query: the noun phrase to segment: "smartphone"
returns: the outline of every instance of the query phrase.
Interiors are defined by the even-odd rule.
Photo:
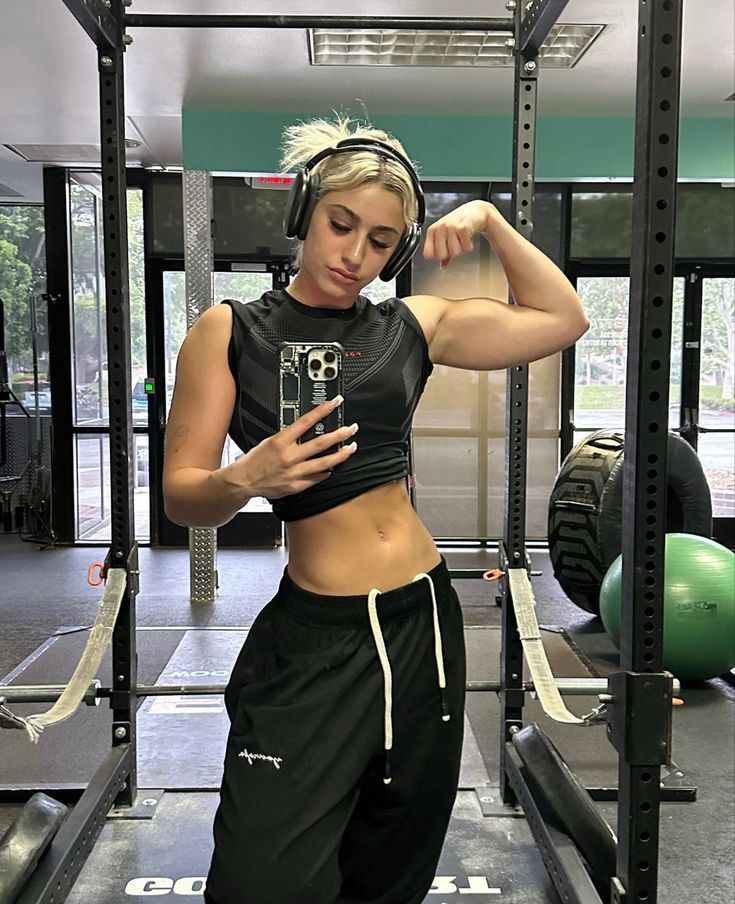
[[[344,350],[339,342],[313,343],[295,343],[285,342],[280,345],[279,358],[279,397],[280,429],[292,424],[301,416],[321,404],[343,394],[343,366]],[[303,443],[323,434],[331,432],[343,426],[343,406],[340,405],[298,439],[298,443]],[[332,454],[342,447],[342,441],[335,443],[323,452],[314,456]]]

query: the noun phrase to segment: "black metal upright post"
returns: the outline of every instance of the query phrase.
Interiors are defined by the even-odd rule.
[[[610,682],[614,704],[608,732],[619,753],[618,873],[613,883],[613,901],[617,904],[657,900],[660,785],[660,768],[669,758],[672,689],[670,677],[663,673],[663,607],[666,516],[668,410],[673,285],[676,184],[677,176],[682,0],[639,0],[637,89],[628,367],[626,397],[626,433],[623,501],[623,579],[621,625],[621,670]]]
[[[549,31],[568,0],[541,0],[528,6],[522,2],[508,4],[515,14],[515,67],[512,195],[511,210],[514,228],[527,240],[532,240],[535,170],[535,142],[537,103],[538,52]],[[528,414],[528,364],[510,368],[507,379],[506,402],[507,410],[505,508],[504,536],[499,553],[501,571],[528,567],[525,545]],[[500,792],[504,803],[515,804],[515,795],[508,780],[506,765],[506,745],[515,729],[522,727],[523,694],[523,654],[507,576],[501,581],[502,618],[501,674],[500,711]]]
[[[125,165],[124,59],[122,15],[122,0],[115,0],[112,9],[115,22],[114,44],[102,38],[97,41],[99,76],[101,128],[101,164],[103,191],[103,221],[109,396],[111,509],[111,539],[109,566],[127,568],[128,582],[113,636],[113,673],[112,677],[113,747],[128,744],[132,752],[130,775],[117,803],[131,805],[137,792],[136,739],[137,664],[135,602],[138,585],[138,557],[135,536],[133,489],[133,442],[127,224]]]
[[[504,531],[499,553],[501,570],[507,572],[509,568],[523,568],[526,563],[525,540],[526,506],[528,393],[528,364],[509,369],[506,385],[506,467]],[[515,227],[528,241],[532,239],[535,160],[535,142],[537,75],[537,50],[528,57],[519,48],[524,3],[519,2],[515,11],[516,33],[511,217]],[[507,573],[499,586],[502,603],[501,653],[500,732],[500,793],[505,804],[516,804],[516,796],[508,780],[506,763],[507,749],[513,730],[521,727],[524,696],[522,685],[523,673],[523,656]],[[515,303],[511,293],[509,301]]]
[[[52,508],[51,529],[60,542],[74,542],[74,500],[68,489],[69,477],[74,471],[74,455],[72,426],[74,419],[74,399],[72,383],[72,320],[70,260],[71,256],[69,222],[69,188],[66,170],[60,167],[45,167],[43,171],[45,232],[46,240],[46,273],[48,304],[48,328],[55,341],[52,355],[49,360],[49,380],[53,402],[51,414],[54,441],[51,446],[52,474],[53,478],[52,495],[54,502]]]

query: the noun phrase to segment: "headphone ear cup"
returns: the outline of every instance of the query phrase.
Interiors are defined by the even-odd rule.
[[[303,203],[303,207],[300,220],[298,226],[298,239],[305,240],[311,219],[316,205],[319,199],[320,177],[317,173],[309,173],[305,179]]]
[[[318,200],[318,196],[320,180],[318,174],[305,173],[301,171],[296,176],[288,199],[284,216],[284,233],[287,238],[305,239],[312,213]]]
[[[410,261],[414,255],[420,242],[422,234],[422,228],[415,222],[410,225],[408,232],[403,237],[393,254],[384,267],[380,274],[380,280],[387,282],[393,279]]]
[[[284,233],[287,238],[296,238],[298,234],[300,222],[303,218],[305,183],[303,172],[298,172],[295,177],[288,198],[284,215]]]

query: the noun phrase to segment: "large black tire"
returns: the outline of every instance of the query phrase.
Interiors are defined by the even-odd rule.
[[[558,474],[549,502],[548,527],[549,549],[555,576],[569,599],[586,611],[599,614],[599,592],[607,569],[622,551],[622,517],[624,433],[601,429],[587,437],[570,452]],[[693,448],[676,433],[670,432],[668,442],[667,533],[677,532],[712,537],[712,507],[710,490],[700,462]]]

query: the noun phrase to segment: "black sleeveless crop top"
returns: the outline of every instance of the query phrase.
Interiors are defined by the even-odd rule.
[[[343,368],[343,424],[359,423],[356,452],[334,470],[331,476],[305,491],[270,501],[277,517],[287,523],[321,513],[382,484],[407,476],[409,441],[412,418],[433,367],[423,330],[408,306],[396,298],[375,304],[363,295],[346,311],[303,305],[284,290],[272,290],[253,302],[224,301],[233,311],[233,328],[228,350],[228,363],[238,389],[228,434],[245,453],[278,430],[278,359],[280,342],[339,341],[346,351]]]

